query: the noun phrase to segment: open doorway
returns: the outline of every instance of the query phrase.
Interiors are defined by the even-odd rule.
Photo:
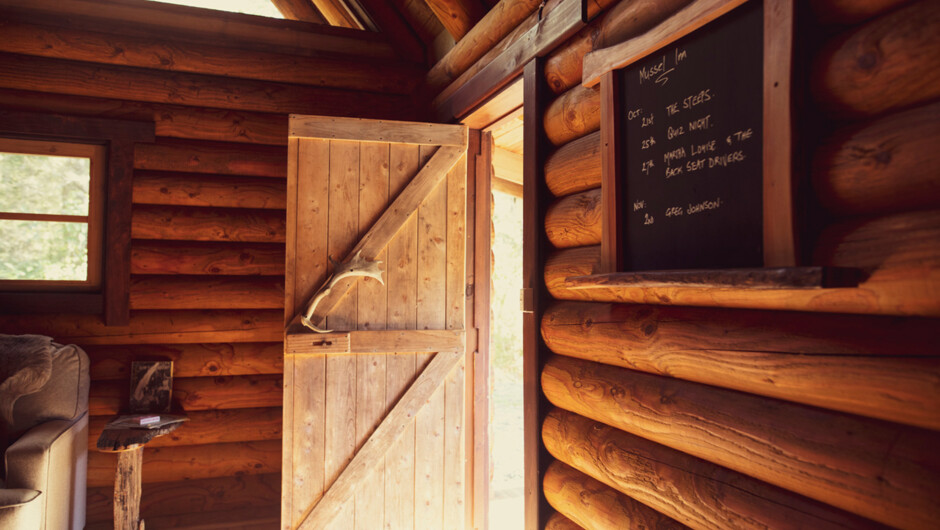
[[[522,109],[506,116],[485,130],[481,140],[488,144],[482,150],[489,159],[487,175],[490,184],[477,189],[487,196],[476,204],[485,207],[485,219],[477,225],[483,229],[488,271],[488,354],[481,359],[487,366],[476,373],[485,377],[477,391],[486,395],[485,421],[476,426],[485,430],[484,456],[486,472],[476,476],[486,481],[485,495],[487,507],[482,515],[490,528],[524,528],[524,417],[523,397],[522,314],[520,304],[522,281],[523,215],[522,186]]]

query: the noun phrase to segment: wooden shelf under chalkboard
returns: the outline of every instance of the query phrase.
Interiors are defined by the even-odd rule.
[[[856,287],[862,279],[861,271],[851,268],[809,266],[803,267],[722,269],[710,270],[675,270],[623,272],[566,277],[565,286],[571,289],[579,289],[630,287],[640,288],[663,287],[685,287],[706,288],[710,287],[760,289],[812,289],[850,287]]]

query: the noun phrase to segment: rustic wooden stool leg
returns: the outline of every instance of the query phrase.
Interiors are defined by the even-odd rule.
[[[138,530],[144,525],[139,516],[141,492],[141,475],[143,446],[119,452],[114,488],[114,530]]]

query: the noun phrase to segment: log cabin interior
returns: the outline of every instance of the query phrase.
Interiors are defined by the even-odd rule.
[[[53,372],[68,351],[84,371],[87,405],[74,416],[69,464],[50,457],[35,474],[72,474],[65,491],[42,487],[16,470],[18,409],[37,389],[3,399],[4,476],[0,484],[0,522],[12,528],[385,528],[508,528],[490,509],[489,388],[492,192],[522,198],[523,444],[524,528],[939,528],[940,518],[940,3],[930,0],[269,0],[283,19],[141,0],[0,0],[0,152],[90,159],[84,211],[30,209],[29,189],[64,190],[54,175],[34,175],[26,188],[0,173],[0,334],[50,336],[54,342]],[[133,362],[172,361],[172,412],[189,420],[152,439],[115,440],[111,420],[130,411]],[[82,224],[83,276],[74,282],[11,273],[39,232],[27,223]]]

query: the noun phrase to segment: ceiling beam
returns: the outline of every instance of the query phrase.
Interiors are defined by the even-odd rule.
[[[327,24],[327,21],[309,0],[270,0],[286,19],[322,24]]]
[[[355,14],[346,4],[343,0],[312,0],[317,9],[324,17],[330,25],[355,29],[364,29],[363,25],[358,19]],[[311,1],[311,0],[291,0],[294,1]]]
[[[484,11],[480,4],[475,0],[424,0],[441,23],[447,32],[453,37],[455,41],[459,41],[482,18]]]

